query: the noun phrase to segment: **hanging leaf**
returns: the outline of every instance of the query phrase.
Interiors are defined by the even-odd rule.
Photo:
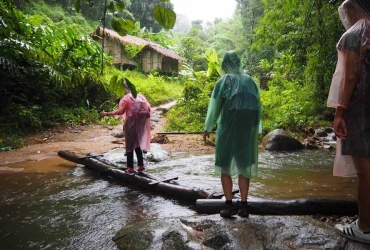
[[[122,36],[126,35],[128,31],[131,31],[135,29],[135,25],[134,25],[133,21],[132,21],[128,19],[124,19],[120,18],[121,19],[112,19],[111,23],[112,27],[116,32]]]
[[[113,75],[110,80],[109,89],[113,91],[116,95],[117,96],[121,97],[125,95],[125,91],[123,83],[123,79],[117,75]]]
[[[126,77],[123,77],[128,87],[131,91],[132,96],[135,98],[137,97],[137,91],[135,85],[133,85],[131,81]]]
[[[108,12],[114,13],[115,9],[115,6],[113,1],[111,1],[109,5],[108,4],[107,9],[110,11]]]
[[[125,89],[124,85],[126,82],[126,84],[131,91],[131,93],[135,99],[137,95],[137,91],[135,85],[127,78],[116,75],[111,77],[109,87],[117,96],[121,97],[125,95]]]
[[[110,85],[114,85],[117,81],[118,77],[118,75],[115,75],[111,77],[110,81]]]
[[[163,6],[158,5],[154,7],[153,12],[154,17],[157,22],[164,27],[168,29],[172,29],[173,28],[176,21],[176,14],[172,9],[161,7]]]
[[[81,0],[76,0],[75,5],[74,6],[77,12],[80,12],[81,6]]]
[[[117,0],[116,3],[116,7],[119,11],[123,11],[126,7],[125,2],[121,0]]]

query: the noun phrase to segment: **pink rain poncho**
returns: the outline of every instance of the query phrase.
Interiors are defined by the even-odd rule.
[[[225,73],[215,86],[209,103],[208,108],[205,126],[205,131],[211,132],[217,122],[217,127],[215,161],[215,174],[225,173],[232,176],[241,174],[248,178],[256,176],[258,172],[258,135],[261,129],[260,124],[262,109],[259,88],[253,79],[248,75],[242,73],[240,59],[235,52],[227,52],[222,63],[222,70]]]
[[[133,151],[135,148],[139,147],[143,150],[150,150],[150,133],[151,125],[150,123],[151,109],[150,105],[144,96],[140,94],[137,95],[136,100],[131,93],[127,93],[120,101],[119,104],[119,108],[111,113],[116,116],[116,118],[122,117],[124,120],[125,142],[126,146],[126,151],[129,152]]]
[[[370,22],[369,3],[363,0],[355,1],[347,0],[340,6],[339,11],[340,17],[344,26],[347,30],[340,39],[337,45],[338,59],[336,69],[333,76],[327,103],[327,107],[342,107],[346,109],[343,118],[346,124],[347,132],[346,140],[337,139],[337,148],[334,165],[334,176],[356,176],[357,172],[352,161],[352,156],[370,157],[370,49]]]

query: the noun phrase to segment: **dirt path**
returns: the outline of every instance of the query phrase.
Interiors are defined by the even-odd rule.
[[[90,125],[85,126],[69,127],[60,127],[51,129],[39,134],[31,135],[24,138],[28,145],[20,149],[4,152],[0,152],[0,164],[28,161],[39,161],[51,157],[56,157],[59,150],[69,150],[81,155],[85,155],[89,153],[104,153],[110,150],[120,147],[124,147],[124,139],[115,137],[116,134],[122,132],[122,125],[112,126]],[[209,146],[204,144],[201,134],[191,135],[165,135],[169,141],[161,147],[170,152],[186,152],[213,151],[215,147]],[[151,135],[153,139],[157,136],[157,132],[162,132],[167,122],[166,118],[162,116],[161,109],[155,107],[153,113],[160,117],[156,122],[152,121],[152,128]]]

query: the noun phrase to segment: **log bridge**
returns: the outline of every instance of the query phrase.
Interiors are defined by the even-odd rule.
[[[153,176],[147,173],[143,173],[132,175],[128,174],[123,170],[94,159],[97,155],[80,156],[68,151],[59,151],[57,156],[72,162],[83,165],[89,169],[100,174],[111,177],[117,180],[137,186],[145,189],[151,191],[171,197],[183,200],[187,200],[195,202],[197,212],[201,214],[215,214],[220,212],[225,204],[222,198],[223,193],[212,193],[202,190],[187,187],[172,183],[165,183],[169,180],[159,180]],[[249,201],[247,209],[249,214],[264,215],[313,215],[317,214],[326,215],[343,215],[352,216],[357,214],[358,208],[356,201],[328,199],[308,198],[309,199],[291,200],[263,200]],[[239,202],[235,198],[232,202]],[[237,190],[232,192],[237,194]]]
[[[133,175],[128,174],[123,170],[94,159],[94,155],[88,156],[89,157],[81,156],[81,157],[77,155],[72,152],[66,151],[59,151],[58,156],[69,161],[79,164],[83,165],[89,169],[99,173],[100,174],[111,177],[117,180],[137,186],[145,189],[172,197],[184,200],[196,201],[198,199],[206,199],[212,197],[216,197],[210,193],[205,191],[174,184],[164,182],[153,177],[153,176],[146,173],[135,174]],[[154,181],[159,181],[155,185],[151,184]]]

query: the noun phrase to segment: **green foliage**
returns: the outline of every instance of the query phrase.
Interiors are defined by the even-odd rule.
[[[125,51],[130,58],[134,58],[145,46],[146,45],[143,45],[139,47],[135,46],[137,45],[130,44],[126,44],[125,47]]]
[[[100,123],[98,124],[103,125],[114,126],[122,123],[122,119],[117,119],[114,117],[106,117],[108,116],[101,118]]]
[[[208,67],[206,75],[209,78],[213,77],[217,76],[216,77],[220,75],[220,70],[221,60],[219,60],[217,53],[215,49],[211,50],[207,50],[205,53],[207,57],[208,63]]]
[[[124,88],[122,82],[116,81],[110,81],[112,77],[117,77],[117,79],[128,79],[135,86],[137,94],[138,93],[144,94],[151,105],[157,105],[165,102],[170,100],[174,100],[180,97],[182,89],[181,79],[174,77],[146,75],[137,71],[120,71],[111,67],[106,73],[104,77],[106,79],[106,85],[109,90],[113,92],[116,97],[121,98],[124,93]]]
[[[154,17],[157,22],[163,26],[168,29],[172,29],[176,21],[176,14],[173,10],[169,8],[165,8],[159,5],[158,5],[154,7],[153,12]]]
[[[131,1],[131,5],[126,9],[131,12],[135,19],[140,22],[142,27],[146,27],[149,31],[149,33],[156,33],[160,32],[163,28],[167,29],[171,29],[171,22],[174,22],[173,18],[177,19],[172,10],[173,8],[173,4],[169,1],[153,0],[137,0],[135,1]],[[163,11],[164,15],[160,15]],[[157,7],[157,11],[153,11],[156,9]],[[165,23],[168,21],[168,24]]]
[[[204,55],[206,48],[204,45],[204,41],[202,39],[202,33],[204,32],[196,28],[192,28],[189,32],[185,37],[181,39],[181,47],[179,50],[179,54],[187,60],[187,64],[191,67],[192,67],[194,71],[203,71],[207,69],[207,60],[205,56]]]
[[[111,110],[117,105],[115,97],[108,88],[113,74],[101,76],[102,58],[108,71],[115,71],[114,75],[119,74],[108,63],[108,58],[105,54],[101,55],[101,46],[86,36],[91,30],[83,31],[82,27],[76,24],[67,24],[78,20],[73,19],[59,7],[50,7],[40,1],[40,5],[32,2],[28,10],[30,14],[26,15],[15,9],[10,0],[0,2],[0,12],[2,19],[0,23],[0,86],[0,104],[2,108],[0,112],[0,127],[7,130],[1,136],[1,148],[18,148],[23,142],[19,138],[26,133],[30,133],[52,127],[56,124],[78,125],[96,122],[100,118],[97,110]],[[179,95],[181,87],[178,83],[172,84],[172,79],[150,80],[145,75],[140,75],[138,83],[143,82],[150,82],[142,87],[145,91],[146,86],[151,87],[147,91],[154,104],[163,102],[170,98],[174,99]],[[42,13],[53,13],[64,18],[54,18],[57,23]],[[72,11],[72,18],[82,18],[76,13]],[[122,80],[126,77],[124,73],[120,72]],[[136,85],[137,81],[130,78]]]
[[[24,142],[21,136],[16,134],[15,135],[13,130],[7,130],[1,129],[0,132],[0,152],[5,151],[9,151],[13,149],[17,149],[22,147],[24,146]]]
[[[103,18],[103,26],[105,26],[105,21],[108,14],[111,16],[110,24],[113,29],[120,35],[124,35],[131,31],[135,29],[135,25],[133,20],[135,15],[139,20],[139,21],[145,25],[147,20],[151,20],[150,27],[155,27],[154,20],[167,29],[172,29],[175,23],[176,19],[176,14],[172,9],[172,5],[167,1],[159,0],[153,1],[143,1],[145,0],[137,1],[133,1],[131,4],[129,1],[119,0],[109,0],[105,2],[102,14]],[[81,11],[83,4],[87,4],[92,8],[94,4],[92,0],[75,0],[74,6],[77,12]],[[153,12],[151,14],[148,10]]]
[[[207,112],[208,104],[212,90],[216,82],[209,82],[204,78],[196,81],[189,81],[185,83],[183,94],[183,98],[179,100],[176,104],[167,114],[167,118],[169,123],[165,130],[172,131],[179,131],[198,132],[202,132],[204,129],[204,125]]]

